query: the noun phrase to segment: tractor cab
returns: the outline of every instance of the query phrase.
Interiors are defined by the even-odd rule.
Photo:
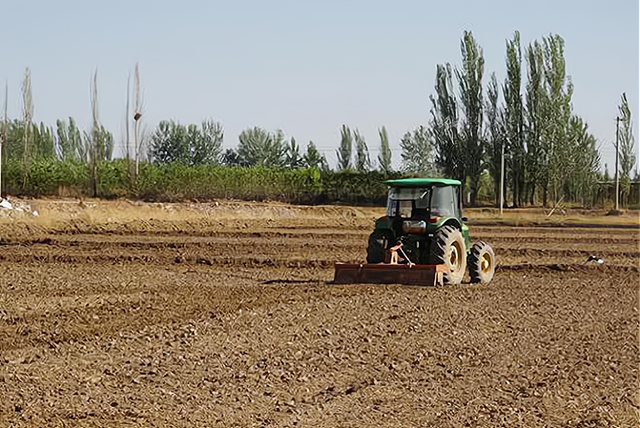
[[[398,217],[406,219],[420,219],[435,222],[442,217],[449,217],[460,218],[461,209],[460,211],[458,189],[459,188],[451,186],[432,186],[428,187],[389,187],[386,211],[387,217]]]
[[[436,230],[448,224],[460,230],[468,248],[470,243],[468,229],[464,222],[459,196],[460,182],[456,180],[429,178],[411,178],[386,181],[389,187],[387,200],[386,215],[376,221],[375,229],[380,231],[376,234],[405,240],[422,241],[422,244],[418,243],[424,250],[422,260],[427,256],[426,247]],[[374,256],[372,260],[380,259]]]

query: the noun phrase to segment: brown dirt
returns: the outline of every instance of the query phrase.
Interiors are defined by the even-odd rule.
[[[525,227],[486,225],[472,227],[473,237],[493,245],[500,263],[492,284],[438,287],[331,285],[334,262],[364,261],[366,240],[377,210],[333,207],[291,207],[278,204],[232,204],[156,207],[102,203],[91,212],[67,202],[41,201],[38,219],[15,219],[0,225],[0,426],[354,426],[476,426],[638,427],[638,350],[639,231],[605,226],[598,228]],[[590,253],[605,259],[604,265],[584,265]]]

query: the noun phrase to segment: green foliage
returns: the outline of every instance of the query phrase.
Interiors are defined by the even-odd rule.
[[[571,200],[580,201],[585,208],[590,205],[596,194],[599,170],[600,158],[599,153],[597,149],[595,137],[588,132],[588,127],[579,116],[572,115],[567,131],[566,150],[574,154],[569,159],[566,167],[569,171],[567,179],[563,184],[565,194],[569,196]]]
[[[464,118],[461,125],[463,144],[462,160],[464,164],[465,175],[470,178],[471,203],[475,204],[479,186],[479,182],[483,167],[482,161],[485,148],[485,144],[482,136],[483,114],[483,106],[482,81],[484,70],[484,60],[482,51],[470,31],[465,31],[461,42],[462,68],[456,71],[459,86],[461,101],[464,113]]]
[[[200,130],[194,125],[189,125],[190,145],[191,145],[192,157],[191,163],[194,165],[219,164],[221,160],[222,146],[224,138],[224,131],[222,126],[219,122],[215,122],[211,120],[206,120],[201,123]]]
[[[280,129],[274,133],[268,132],[262,128],[258,127],[243,130],[239,136],[239,144],[237,149],[238,161],[240,165],[249,166],[258,165],[266,167],[280,167],[284,166],[286,162],[287,144],[285,143],[284,134]]]
[[[384,126],[379,130],[380,144],[380,153],[378,157],[378,162],[381,172],[387,174],[391,171],[392,153],[389,143],[388,134],[386,129]]]
[[[361,172],[368,172],[371,168],[370,157],[367,145],[364,137],[357,128],[353,133],[356,145],[356,171]]]
[[[385,179],[391,178],[379,171],[360,173],[353,171],[335,172],[314,167],[296,168],[255,166],[187,165],[178,162],[164,164],[141,162],[137,181],[131,186],[126,158],[100,162],[97,177],[97,196],[108,198],[121,197],[136,198],[148,201],[210,200],[214,199],[269,200],[304,204],[337,202],[349,204],[384,204],[386,197]],[[58,160],[54,158],[33,159],[26,171],[21,159],[10,159],[3,161],[3,173],[7,192],[13,195],[38,197],[59,195],[72,196],[93,196],[92,174],[89,163],[75,160]]]
[[[507,75],[503,87],[505,102],[504,124],[505,130],[505,140],[508,144],[505,148],[505,160],[510,171],[514,202],[514,206],[519,206],[523,204],[525,192],[525,179],[526,175],[523,101],[521,91],[522,84],[520,34],[516,31],[512,40],[506,42],[506,61]]]
[[[194,124],[186,126],[176,122],[164,120],[160,122],[151,137],[150,154],[154,161],[161,164],[174,163],[180,163],[186,165],[195,165],[216,164],[220,163],[222,157],[222,145],[224,132],[220,123],[209,120],[203,121],[200,127]]]
[[[342,125],[341,132],[341,139],[340,148],[336,151],[338,162],[338,170],[349,170],[351,167],[351,161],[353,145],[353,135],[350,129],[347,125]]]
[[[84,133],[84,152],[89,154],[94,153],[95,158],[98,163],[107,160],[111,160],[113,152],[113,147],[114,141],[113,136],[103,125],[97,124],[92,133]],[[89,156],[90,160],[91,156]]]
[[[296,168],[303,167],[305,163],[303,157],[300,153],[300,149],[294,137],[291,137],[290,141],[287,147],[286,160],[285,165],[290,168]]]
[[[57,144],[59,157],[64,160],[74,160],[87,159],[87,156],[81,133],[72,117],[69,117],[69,121],[68,125],[64,120],[56,120],[57,138]]]
[[[503,111],[498,107],[499,87],[495,73],[492,73],[489,82],[487,90],[487,98],[485,108],[485,112],[486,124],[485,129],[486,151],[485,155],[487,171],[494,186],[491,192],[496,199],[496,206],[499,206],[499,190],[501,176],[502,156],[502,151],[505,145],[504,128],[504,118]]]
[[[71,160],[62,161],[52,158],[35,159],[29,163],[27,170],[22,160],[11,158],[3,161],[4,186],[8,194],[22,195],[34,197],[64,194],[86,194],[90,176],[88,163]]]
[[[566,75],[566,68],[564,56],[564,41],[559,35],[550,35],[543,38],[544,66],[545,108],[545,119],[542,131],[542,142],[544,157],[547,161],[545,168],[548,173],[548,182],[554,200],[558,201],[561,197],[561,189],[570,172],[565,166],[569,164],[573,154],[567,144],[567,135],[571,114],[571,100],[573,92],[573,86],[570,80]]]
[[[547,205],[548,183],[547,167],[549,160],[549,154],[542,141],[544,127],[547,120],[547,110],[545,106],[546,98],[543,85],[544,63],[542,46],[537,41],[526,48],[526,55],[528,79],[526,86],[526,95],[525,128],[527,143],[527,152],[525,156],[525,164],[529,179],[529,203],[534,204],[536,187],[543,190],[543,204]],[[524,181],[523,173],[517,172],[515,182]]]
[[[273,200],[300,203],[311,203],[320,193],[320,172],[315,168],[300,168],[296,169],[255,166],[248,167],[242,166],[227,167],[210,165],[188,166],[176,163],[164,165],[142,164],[138,184],[138,196],[144,200],[161,201],[176,201],[192,199],[205,200],[225,198],[248,200]]]
[[[386,202],[387,188],[384,182],[388,178],[397,178],[395,177],[388,177],[383,173],[379,171],[370,171],[362,173],[346,170],[341,171],[328,171],[323,175],[322,184],[325,196],[329,201],[333,201],[350,204],[370,204],[381,205]]]
[[[452,69],[449,63],[442,65],[437,65],[436,76],[436,97],[429,95],[432,103],[430,127],[435,145],[435,163],[445,176],[465,181],[466,174],[464,162],[465,158],[463,141],[458,132],[458,106],[452,86]]]
[[[400,144],[401,148],[402,168],[404,172],[425,176],[433,175],[435,172],[433,161],[433,136],[430,129],[421,125],[411,132],[406,132],[402,138]]]
[[[623,93],[621,97],[621,103],[619,107],[621,126],[619,132],[619,159],[620,173],[621,177],[629,178],[636,161],[634,148],[635,146],[635,141],[633,133],[633,128],[632,117],[627,98],[626,93]]]
[[[306,152],[303,159],[304,163],[307,167],[316,168],[324,170],[328,169],[327,161],[324,156],[320,154],[315,145],[313,141],[309,141]]]

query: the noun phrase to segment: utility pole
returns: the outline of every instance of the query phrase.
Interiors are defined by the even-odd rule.
[[[499,202],[500,216],[502,217],[503,213],[504,197],[504,141],[502,142],[501,153],[501,159],[500,182],[500,193]]]
[[[615,210],[618,211],[619,209],[619,175],[618,171],[619,153],[619,123],[620,119],[618,115],[616,118],[616,147],[615,170]]]

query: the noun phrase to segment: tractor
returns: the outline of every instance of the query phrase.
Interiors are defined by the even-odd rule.
[[[490,245],[481,240],[472,245],[466,220],[462,215],[460,192],[461,181],[443,178],[406,178],[387,181],[388,191],[386,215],[376,220],[374,229],[368,240],[366,264],[336,264],[334,283],[390,283],[428,285],[461,283],[468,267],[471,283],[490,283],[495,271],[495,254]]]

